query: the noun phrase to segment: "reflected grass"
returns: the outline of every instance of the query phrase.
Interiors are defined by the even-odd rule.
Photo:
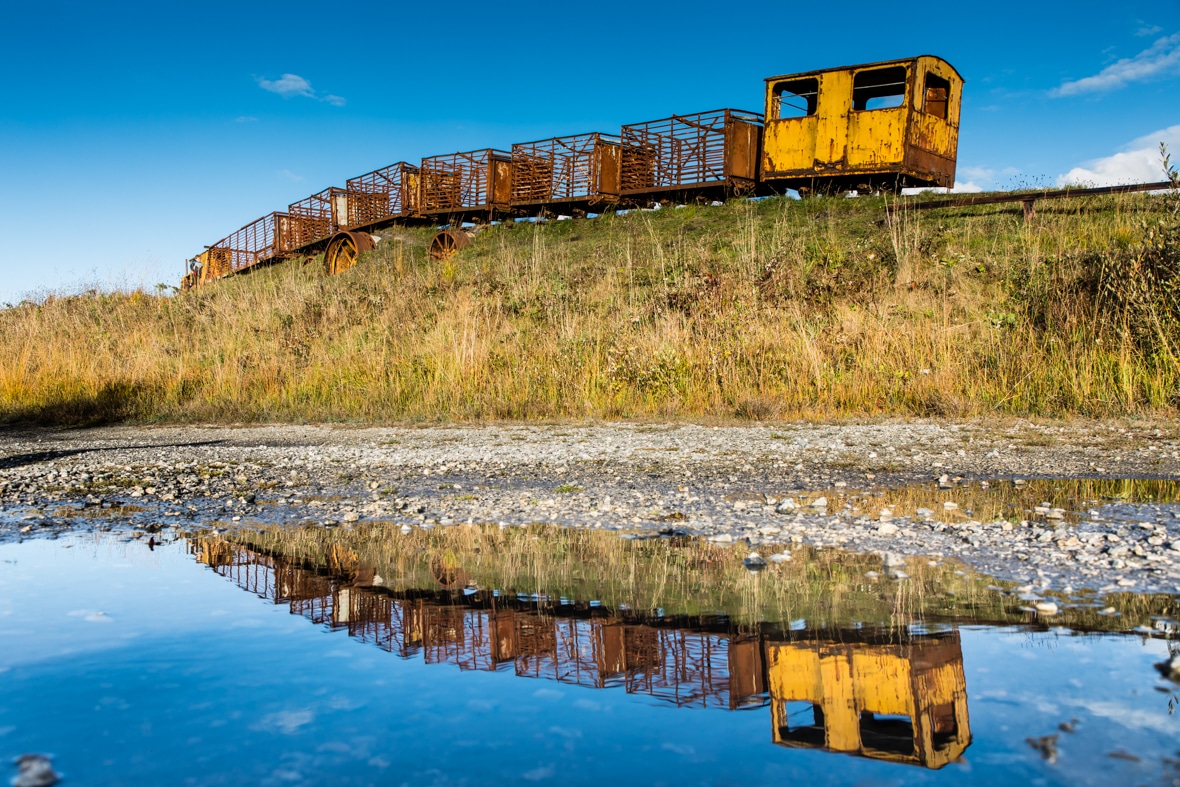
[[[1037,508],[1061,509],[1064,522],[1076,522],[1087,516],[1090,511],[1111,503],[1173,503],[1180,500],[1180,482],[1164,479],[1028,479],[961,483],[942,490],[937,483],[916,484],[892,489],[865,491],[840,490],[809,493],[799,499],[804,503],[821,495],[851,506],[854,513],[877,518],[885,508],[895,517],[920,517],[917,512],[923,508],[931,512],[927,517],[932,520],[949,523],[973,520],[981,522],[1046,520],[1046,512]],[[952,503],[956,507],[946,508],[945,503]]]
[[[793,548],[787,561],[770,561],[764,570],[750,571],[745,564],[749,548],[680,537],[648,538],[546,525],[504,528],[478,525],[415,529],[376,521],[347,530],[314,527],[241,530],[219,537],[347,580],[371,569],[383,587],[395,592],[482,589],[552,600],[595,601],[608,608],[630,610],[662,618],[724,615],[739,625],[804,623],[808,628],[889,627],[934,623],[1045,624],[1083,631],[1125,631],[1175,614],[1176,598],[1170,595],[1118,593],[1100,598],[1088,595],[1069,598],[1046,591],[1063,605],[1059,614],[1039,619],[1019,596],[1016,584],[979,574],[954,561],[905,558],[905,579],[891,579],[878,556],[802,546]]]

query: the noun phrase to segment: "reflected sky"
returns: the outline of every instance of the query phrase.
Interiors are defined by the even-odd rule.
[[[673,702],[664,691],[628,690],[626,673],[644,666],[633,662],[603,687],[520,676],[521,631],[498,669],[461,669],[456,638],[428,661],[429,644],[400,656],[354,616],[364,597],[394,599],[398,591],[328,583],[325,596],[263,598],[199,562],[184,541],[157,547],[93,535],[0,545],[0,760],[44,750],[72,783],[269,784],[543,784],[548,783],[761,784],[801,778],[813,783],[1027,782],[1087,784],[1164,782],[1179,730],[1154,665],[1168,653],[1166,641],[1134,636],[1075,636],[1064,630],[1034,631],[964,625],[942,627],[943,637],[875,638],[853,630],[792,633],[789,623],[767,626],[748,668],[734,667],[731,648],[750,632],[650,626],[659,647],[616,648],[614,660],[652,654],[673,664],[668,641],[694,638],[715,648],[715,680],[744,679],[743,702]],[[842,691],[852,698],[851,734],[870,732],[856,703],[875,668],[877,692],[917,702],[946,736],[955,703],[924,702],[940,669],[952,692],[960,681],[971,739],[961,756],[938,769],[781,743],[815,723],[817,705],[832,729]],[[898,717],[877,713],[876,751],[888,751]],[[1057,734],[1058,761],[1051,765],[1025,739]],[[338,599],[347,588],[349,624],[311,598]],[[702,671],[687,665],[662,671],[692,686]],[[593,635],[593,617],[570,616],[564,626]],[[467,607],[458,622],[473,614],[488,622],[487,609]],[[787,695],[809,685],[812,697]],[[560,614],[546,619],[556,631]]]

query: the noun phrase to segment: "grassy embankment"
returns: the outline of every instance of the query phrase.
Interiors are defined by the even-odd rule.
[[[491,228],[456,257],[440,265],[426,258],[429,230],[401,230],[348,273],[328,279],[317,264],[283,263],[172,298],[137,292],[52,297],[0,311],[0,421],[91,423],[120,419],[221,421],[704,417],[739,418],[1010,414],[1107,416],[1134,413],[1173,414],[1180,399],[1177,197],[1127,195],[1039,203],[1035,221],[1023,223],[1019,204],[900,213],[888,223],[882,198],[743,201],[538,225]]]

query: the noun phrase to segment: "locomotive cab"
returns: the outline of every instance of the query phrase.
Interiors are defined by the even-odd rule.
[[[930,55],[913,58],[773,77],[766,79],[765,125],[761,173],[763,182],[773,187],[818,192],[889,189],[916,186],[952,186],[954,182],[963,79],[948,62]]]

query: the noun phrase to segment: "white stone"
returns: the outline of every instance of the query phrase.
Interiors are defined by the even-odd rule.
[[[776,512],[782,514],[795,512],[799,507],[795,500],[790,497],[788,497],[779,502],[776,508]]]

